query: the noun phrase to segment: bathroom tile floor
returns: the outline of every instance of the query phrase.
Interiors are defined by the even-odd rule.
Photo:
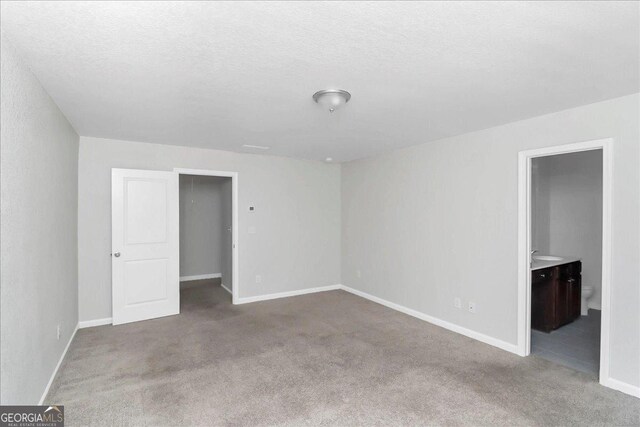
[[[601,314],[600,310],[589,309],[587,316],[582,316],[573,322],[547,334],[536,330],[531,330],[531,354],[552,362],[589,374],[598,375],[599,369],[600,347],[600,334]]]

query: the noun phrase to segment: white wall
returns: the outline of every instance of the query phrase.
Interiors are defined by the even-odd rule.
[[[340,166],[320,162],[183,147],[81,137],[79,159],[79,206],[78,229],[80,321],[111,317],[111,226],[110,209],[111,193],[110,184],[111,168],[171,170],[175,167],[184,168],[234,171],[238,172],[239,200],[239,264],[240,298],[336,284],[340,282]],[[256,212],[248,213],[248,206],[256,206]],[[262,283],[256,284],[255,275],[262,276]],[[248,234],[249,227],[255,227],[256,234]]]
[[[225,228],[223,222],[223,202],[222,185],[224,181],[231,181],[231,179],[211,176],[180,175],[179,183],[180,199],[180,277],[210,274],[220,274],[222,270],[223,249]]]
[[[582,261],[582,286],[593,286],[594,294],[589,301],[589,308],[601,309],[602,245],[602,150],[590,151],[550,156],[533,159],[532,185],[534,189],[532,196],[533,205],[536,206],[532,220],[532,232],[533,248],[538,250],[540,254],[567,255],[580,257]]]
[[[1,48],[1,127],[0,144],[1,217],[0,356],[0,400],[2,404],[37,404],[40,399],[59,360],[77,325],[78,319],[77,252],[77,183],[78,135],[29,70],[20,60],[2,35]],[[61,337],[57,339],[57,324],[61,325]]]
[[[634,386],[640,385],[640,238],[640,174],[639,95],[635,94],[400,150],[371,158],[342,164],[342,280],[345,285],[489,336],[513,346],[517,343],[517,290],[518,151],[523,150],[610,137],[614,138],[612,283],[611,358],[610,374],[612,378]],[[453,302],[455,296],[477,303],[477,314],[455,308]]]

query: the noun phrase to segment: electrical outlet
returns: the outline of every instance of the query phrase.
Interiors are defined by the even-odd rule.
[[[361,276],[361,272],[360,270],[356,270],[356,274],[357,278],[361,278],[362,274]]]
[[[255,282],[259,284],[260,283],[262,282],[261,276],[260,275],[256,275],[255,280]]]
[[[474,302],[469,302],[468,307],[469,312],[474,313],[476,313],[476,303]]]
[[[59,340],[61,335],[61,326],[59,323],[57,326],[57,340]]]
[[[455,297],[454,300],[454,307],[460,309],[461,307],[461,299],[459,297]]]

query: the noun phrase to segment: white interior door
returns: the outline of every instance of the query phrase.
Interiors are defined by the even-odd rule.
[[[178,174],[174,172],[121,169],[112,169],[112,282],[113,324],[119,324],[177,314],[179,313],[179,208],[178,203],[179,185]]]

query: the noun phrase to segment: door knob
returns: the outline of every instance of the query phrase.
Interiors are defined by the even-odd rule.
[[[120,252],[115,252],[114,255],[116,257],[120,257],[121,253],[120,255]]]

